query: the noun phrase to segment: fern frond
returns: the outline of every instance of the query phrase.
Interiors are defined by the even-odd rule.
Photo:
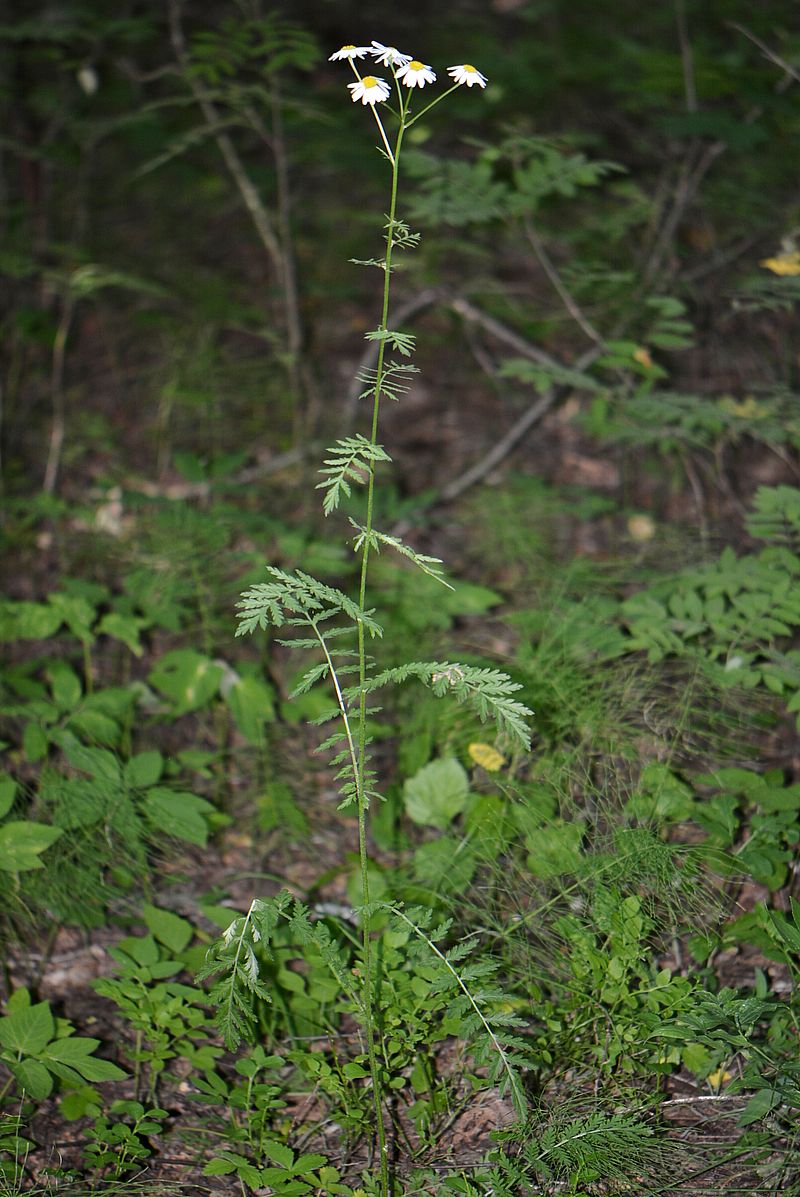
[[[390,344],[393,349],[404,356],[410,356],[414,350],[416,339],[415,335],[404,333],[398,330],[378,328],[365,334],[365,339]]]
[[[418,553],[400,539],[389,534],[381,533],[374,529],[369,531],[350,518],[350,523],[356,530],[358,534],[354,539],[354,551],[359,552],[367,540],[371,549],[379,552],[382,545],[388,546],[407,558],[424,573],[449,589],[454,590],[453,586],[443,578],[443,571],[437,567],[442,564],[441,559]]]
[[[353,976],[349,969],[346,955],[336,944],[325,922],[312,922],[308,908],[298,900],[294,900],[291,913],[287,916],[291,930],[298,943],[304,946],[313,946],[318,952],[323,962],[332,973],[344,992],[352,997],[357,995],[357,986]]]
[[[323,502],[323,511],[326,516],[337,508],[343,495],[349,497],[351,493],[350,482],[361,484],[365,481],[375,464],[379,462],[390,462],[391,458],[381,446],[373,443],[362,435],[358,435],[337,440],[327,451],[331,455],[324,460],[324,468],[319,471],[323,476],[323,480],[315,487],[326,491]]]
[[[409,928],[425,944],[437,963],[436,989],[449,994],[448,1005],[449,1012],[461,1017],[460,1033],[470,1044],[470,1050],[478,1064],[487,1065],[492,1083],[497,1083],[502,1091],[509,1090],[516,1112],[522,1117],[527,1112],[527,1102],[519,1071],[519,1063],[516,1054],[526,1048],[524,1041],[507,1033],[499,1021],[495,1027],[495,1012],[490,1003],[506,1002],[506,996],[495,987],[473,990],[465,977],[466,970],[457,970],[449,956],[438,947],[433,937],[427,933],[412,911],[407,913],[398,905],[388,903],[384,906],[394,917]],[[497,967],[493,962],[488,964],[489,972],[495,972]]]
[[[341,712],[339,706],[328,708],[314,718],[307,721],[309,726],[323,726],[341,717]]]
[[[255,1001],[271,1002],[270,994],[259,980],[259,966],[255,945],[262,941],[267,945],[281,912],[281,905],[277,900],[267,903],[255,899],[246,916],[235,919],[208,951],[204,965],[198,972],[198,980],[216,975],[220,976],[209,992],[209,1002],[217,1008],[216,1022],[227,1046],[232,1051],[243,1038],[249,1038],[256,1024]]]
[[[411,662],[376,674],[365,682],[364,691],[370,692],[389,684],[400,684],[413,677],[428,685],[438,697],[451,693],[458,703],[471,705],[483,722],[493,721],[501,732],[526,750],[530,749],[530,731],[528,722],[534,711],[509,696],[522,688],[507,675],[497,670],[449,662]]]
[[[541,1175],[561,1181],[577,1183],[587,1179],[616,1180],[655,1171],[663,1162],[663,1147],[655,1138],[653,1128],[639,1116],[596,1110],[585,1115],[570,1117],[569,1113],[551,1113],[532,1139],[523,1148],[525,1157]]]
[[[410,388],[410,382],[406,377],[412,374],[419,373],[419,368],[409,363],[403,363],[392,360],[384,366],[380,375],[376,368],[366,368],[360,371],[357,376],[358,380],[364,384],[366,389],[360,393],[359,398],[365,399],[374,395],[376,387],[380,381],[380,393],[397,402],[403,394],[407,393]]]
[[[300,570],[291,575],[275,567],[268,567],[268,571],[276,581],[255,585],[241,595],[237,607],[241,610],[236,636],[252,632],[258,628],[264,630],[270,625],[280,628],[287,620],[287,615],[300,616],[300,621],[314,626],[322,620],[342,613],[355,625],[361,624],[373,637],[382,635],[382,628],[372,617],[372,611],[362,612],[357,604],[341,591],[326,585]]]
[[[327,662],[321,662],[307,671],[289,694],[288,698],[292,699],[306,693],[319,681],[327,677],[329,672],[329,667]]]

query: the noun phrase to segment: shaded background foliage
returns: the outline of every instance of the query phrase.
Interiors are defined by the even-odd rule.
[[[446,659],[455,641],[477,665],[508,665],[536,713],[532,758],[482,743],[478,720],[403,693],[381,718],[376,754],[387,801],[372,812],[375,885],[470,929],[511,985],[508,1008],[536,1012],[527,1030],[528,1086],[542,1106],[486,1185],[601,1185],[621,1172],[613,1136],[628,1135],[644,1175],[649,1127],[617,1111],[643,1083],[662,1097],[739,1082],[743,1120],[723,1123],[730,1142],[764,1118],[757,1183],[796,1177],[796,994],[785,973],[796,954],[797,710],[800,705],[797,344],[799,47],[793,3],[681,0],[669,5],[509,0],[428,4],[286,3],[33,3],[0,24],[3,526],[8,601],[2,608],[3,820],[28,821],[28,859],[1,911],[9,941],[49,925],[148,927],[114,949],[115,978],[100,987],[147,1048],[135,1065],[135,1096],[157,1101],[167,1059],[187,1060],[206,1099],[238,1109],[198,992],[166,978],[198,965],[211,932],[250,900],[249,870],[288,875],[309,900],[358,901],[323,770],[309,763],[317,734],[302,726],[330,704],[317,688],[288,703],[298,677],[280,645],[232,641],[235,596],[262,579],[265,558],[350,586],[353,561],[322,521],[311,481],[324,439],[361,426],[354,378],[379,290],[379,275],[347,261],[378,253],[386,177],[369,114],[348,100],[346,67],[327,60],[340,44],[374,37],[412,51],[441,73],[455,60],[472,61],[491,79],[486,93],[463,89],[410,133],[400,212],[423,237],[396,273],[395,307],[419,336],[418,377],[386,415],[385,440],[395,460],[379,499],[381,520],[469,576],[452,595],[376,561],[375,597],[387,613],[385,664],[402,664],[410,644]],[[281,1051],[290,1035],[323,1033],[353,1052],[347,1076],[310,1051],[293,1062],[355,1138],[370,1127],[346,1010],[311,928],[298,915],[263,968],[282,1005],[255,1009],[260,1033]],[[413,1078],[415,1134],[433,1146],[456,1084],[439,1076],[443,990],[424,1004],[426,953],[401,939],[386,950],[394,988],[386,1019],[404,1030],[387,1065],[400,1085]],[[609,1139],[595,1160],[556,1149],[590,1129]],[[606,1109],[558,1109],[576,1078]],[[144,1110],[116,1111],[134,1155]],[[262,1090],[261,1137],[286,1093]],[[525,418],[530,430],[493,463],[490,452]],[[49,1039],[31,1070],[47,1099]],[[12,963],[34,992],[41,979],[18,952]],[[45,1040],[56,1028],[44,1001],[35,1006]],[[279,1072],[286,1061],[261,1054],[253,1069]],[[96,1098],[69,1094],[82,1116]],[[153,1028],[169,1005],[169,1032]]]

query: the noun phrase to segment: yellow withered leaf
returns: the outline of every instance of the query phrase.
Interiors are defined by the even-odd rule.
[[[488,772],[496,772],[503,768],[506,762],[502,754],[490,745],[483,742],[473,742],[468,745],[468,754],[473,761]]]
[[[800,252],[796,251],[783,252],[774,257],[763,260],[758,264],[778,275],[787,276],[795,276],[800,275]]]

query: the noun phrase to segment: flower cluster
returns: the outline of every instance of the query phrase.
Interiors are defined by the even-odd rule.
[[[349,61],[357,76],[356,81],[348,85],[354,102],[360,101],[365,105],[374,105],[389,99],[390,85],[383,79],[370,74],[361,75],[354,62],[370,55],[380,65],[390,68],[396,80],[409,88],[421,88],[436,81],[437,75],[430,65],[401,52],[395,47],[373,40],[370,46],[346,45],[330,56],[330,61]],[[448,68],[447,73],[453,80],[452,88],[463,85],[470,87],[477,84],[481,89],[487,86],[487,78],[471,64],[458,64]]]

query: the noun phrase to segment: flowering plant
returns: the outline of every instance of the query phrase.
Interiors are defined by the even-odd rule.
[[[421,89],[436,82],[438,76],[432,67],[392,46],[373,40],[370,46],[345,45],[329,56],[329,61],[349,61],[357,81],[348,85],[353,100],[372,107],[389,159],[393,161],[394,152],[389,144],[385,128],[376,106],[387,102],[392,89],[385,79],[369,74],[362,74],[357,63],[370,55],[381,66],[388,67],[392,74],[398,96],[398,111],[401,133],[437,104],[461,86],[486,88],[488,79],[471,64],[459,64],[448,67],[447,74],[454,80],[451,86],[412,118],[410,111],[410,93],[415,89]],[[404,96],[401,84],[409,90]]]
[[[528,710],[512,696],[521,687],[501,672],[460,663],[413,661],[394,669],[375,672],[366,639],[380,637],[382,630],[366,600],[370,558],[385,548],[397,552],[426,574],[449,588],[438,559],[419,553],[397,537],[378,530],[374,523],[376,470],[391,459],[377,438],[382,396],[398,399],[407,388],[415,337],[389,326],[389,305],[393,255],[396,251],[414,248],[420,239],[397,214],[400,158],[404,134],[417,120],[458,87],[486,86],[486,78],[468,63],[448,68],[452,85],[413,116],[412,99],[438,78],[431,65],[375,40],[369,45],[344,45],[329,58],[349,63],[356,79],[348,85],[352,100],[372,110],[391,169],[389,213],[384,229],[384,255],[361,263],[384,271],[380,324],[364,336],[376,344],[376,365],[360,376],[372,408],[369,433],[339,439],[327,451],[318,488],[324,491],[323,513],[330,516],[355,486],[365,486],[364,522],[352,520],[354,552],[361,557],[357,597],[352,598],[300,571],[290,574],[270,567],[270,580],[242,594],[239,634],[270,626],[302,629],[302,633],[283,643],[304,649],[316,648],[322,657],[303,677],[295,692],[299,695],[324,678],[331,683],[340,727],[322,746],[338,749],[333,761],[341,784],[342,807],[354,807],[358,819],[361,943],[360,989],[356,992],[327,940],[317,942],[339,983],[352,992],[363,1025],[378,1147],[380,1196],[389,1197],[391,1190],[385,1102],[386,1078],[383,1066],[381,1001],[372,936],[372,916],[383,908],[419,937],[442,968],[442,982],[456,991],[475,1057],[488,1066],[488,1076],[508,1085],[520,1114],[526,1105],[513,1060],[520,1043],[510,1032],[516,1017],[490,1007],[486,990],[473,995],[464,977],[424,930],[395,904],[371,901],[367,817],[371,799],[379,797],[369,759],[370,695],[388,684],[417,680],[435,693],[472,706],[482,720],[492,720],[504,745],[529,746]],[[287,917],[288,895],[269,906],[256,899],[247,917],[232,924],[211,970],[231,973],[227,1002],[232,1026],[241,1016],[235,993],[237,983],[264,998],[253,944],[268,937],[279,917]],[[391,81],[361,69],[362,62],[373,59],[391,75]],[[396,116],[397,129],[391,142],[380,110],[385,107]],[[305,925],[295,903],[291,917],[294,929]],[[347,636],[356,638],[353,650],[339,647]],[[309,922],[305,934],[316,935]],[[394,89],[396,107],[389,102]]]

